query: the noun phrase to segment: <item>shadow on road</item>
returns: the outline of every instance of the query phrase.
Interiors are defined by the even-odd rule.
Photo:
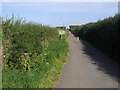
[[[120,76],[120,71],[119,64],[118,64],[112,60],[108,57],[106,56],[95,48],[91,47],[93,46],[91,45],[87,42],[83,40],[80,40],[81,44],[83,44],[83,53],[89,56],[92,63],[93,64],[95,64],[98,68],[97,69],[101,71],[105,74],[108,74],[109,76],[117,81],[118,81],[118,77]]]

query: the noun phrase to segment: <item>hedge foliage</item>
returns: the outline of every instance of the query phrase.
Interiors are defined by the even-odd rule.
[[[15,21],[13,21],[10,19],[6,21],[3,21],[2,25],[3,31],[4,38],[3,36],[4,41],[3,43],[5,48],[4,50],[6,58],[5,59],[6,64],[10,67],[19,68],[25,67],[27,69],[31,67],[34,67],[35,64],[39,62],[40,61],[34,60],[28,60],[31,58],[36,57],[33,55],[42,54],[47,47],[48,47],[49,43],[50,42],[54,39],[56,39],[58,35],[56,30],[53,28],[48,27],[35,24],[30,22],[31,23],[23,23],[19,20]]]
[[[116,61],[120,63],[119,59],[120,57],[119,52],[120,54],[120,46],[119,42],[120,30],[120,15],[115,15],[114,17],[110,17],[100,21],[98,21],[94,23],[89,23],[85,25],[80,26],[83,28],[72,31],[76,33],[74,34],[85,40],[89,42],[96,47],[102,51],[107,55],[114,59]]]
[[[77,32],[83,27],[79,25],[72,25],[70,26],[69,27],[72,34],[74,34],[77,38],[78,34]]]
[[[62,40],[59,39],[58,30],[59,29],[49,27],[47,26],[43,26],[39,24],[31,22],[26,22],[25,20],[19,19],[14,19],[14,17],[10,18],[12,19],[3,20],[2,22],[3,36],[3,42],[4,52],[5,58],[4,58],[3,77],[3,88],[43,88],[47,87],[52,88],[54,83],[57,80],[52,76],[50,76],[51,74],[52,73],[56,75],[56,76],[60,73],[60,69],[62,66],[62,64],[58,64],[64,62],[68,52],[68,47],[67,36],[66,34]],[[50,71],[53,69],[57,70],[55,71],[57,72],[49,72]],[[43,85],[43,84],[46,80],[51,83],[47,83]],[[49,81],[52,79],[48,77],[52,77],[53,79],[53,81]],[[59,62],[60,63],[55,63],[55,62]]]

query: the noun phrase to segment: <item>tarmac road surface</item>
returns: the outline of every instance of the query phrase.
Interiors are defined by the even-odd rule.
[[[56,88],[118,88],[118,78],[119,70],[118,66],[120,66],[102,53],[93,47],[88,43],[82,40],[78,41],[73,35],[74,34],[69,33],[69,40],[70,50],[70,54],[66,63],[63,67],[63,69],[60,78],[56,83],[54,86]]]

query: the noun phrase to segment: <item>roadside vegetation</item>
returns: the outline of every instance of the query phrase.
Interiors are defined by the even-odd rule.
[[[75,28],[71,30],[73,34],[81,39],[83,39],[87,41],[100,50],[105,54],[107,55],[117,62],[120,63],[119,59],[120,57],[119,52],[120,54],[120,45],[119,41],[120,31],[120,15],[116,14],[118,15],[113,16],[115,17],[110,17],[103,20],[100,20],[96,22],[94,22],[79,26],[79,28],[74,26],[71,26]]]
[[[2,22],[2,18],[0,16],[0,46],[2,43],[2,26],[1,28]]]
[[[3,28],[2,35],[2,41],[4,56],[3,64],[2,77],[2,87],[5,88],[52,88],[54,84],[59,77],[59,75],[61,71],[61,69],[65,61],[68,54],[68,39],[67,30],[63,40],[59,39],[58,29],[46,26],[41,25],[36,23],[30,22],[26,22],[25,20],[19,19],[15,19],[13,15],[11,19],[3,20],[2,21],[2,30]]]

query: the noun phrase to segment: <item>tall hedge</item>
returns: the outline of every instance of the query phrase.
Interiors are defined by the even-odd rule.
[[[23,58],[29,57],[33,57],[35,53],[36,54],[41,54],[43,51],[43,49],[48,47],[49,42],[50,42],[55,39],[58,35],[58,33],[56,29],[45,26],[43,26],[29,22],[27,23],[21,21],[19,20],[9,19],[7,20],[2,22],[3,34],[4,35],[3,38],[4,52],[6,57],[5,58],[5,64],[9,66],[10,67],[15,67],[13,68],[17,67],[15,68],[25,67],[25,62],[27,63],[28,62],[32,64],[30,67],[34,66],[32,65],[38,62],[37,61],[29,60],[31,61],[27,60],[29,61],[24,61]]]
[[[67,35],[64,36],[62,40],[58,38],[60,37],[59,36],[58,29],[46,26],[41,25],[36,23],[31,22],[27,22],[24,20],[18,19],[14,19],[14,16],[13,18],[5,20],[2,21],[2,30],[3,28],[2,35],[3,40],[2,42],[4,49],[4,61],[2,77],[3,82],[2,84],[3,88],[43,88],[48,87],[46,88],[51,88],[54,86],[53,85],[58,78],[58,76],[60,72],[60,70],[66,57],[68,52],[68,48]]]
[[[87,24],[82,26],[82,28],[77,31],[79,37],[89,42],[93,45],[98,48],[102,51],[107,55],[111,57],[114,60],[120,63],[119,59],[120,57],[119,52],[120,54],[120,46],[119,42],[120,38],[119,39],[120,33],[120,15],[115,15],[114,17],[110,17],[100,21],[98,21],[94,23],[89,23]]]
[[[79,25],[73,25],[69,26],[70,29],[68,30],[72,32],[70,33],[73,33],[77,38],[78,34],[78,31],[83,27]]]

